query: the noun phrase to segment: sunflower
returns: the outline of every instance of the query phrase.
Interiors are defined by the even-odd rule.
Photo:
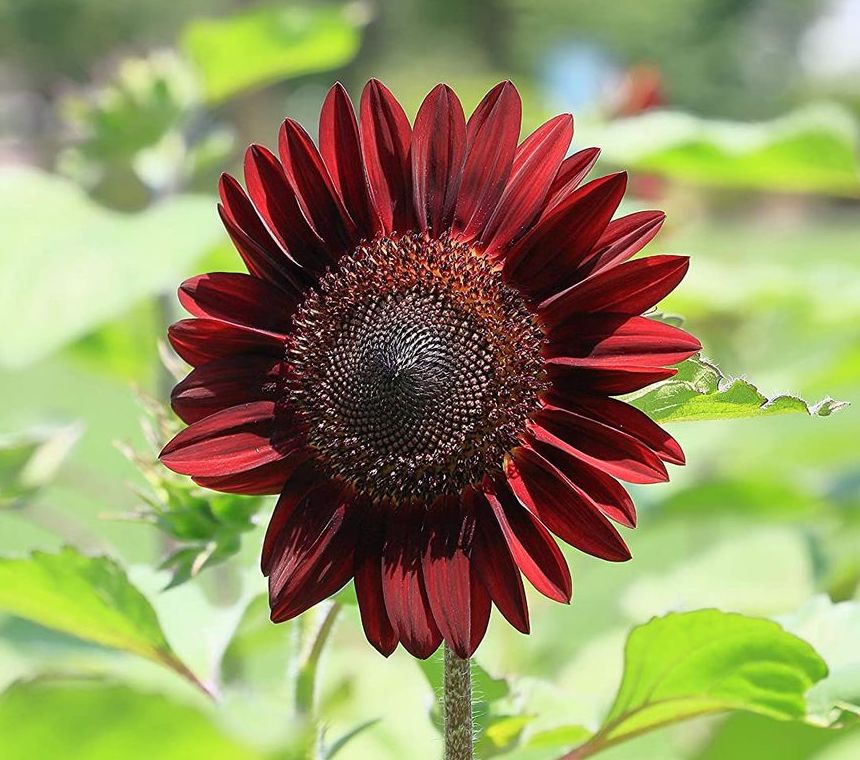
[[[680,282],[688,267],[687,257],[663,255],[632,259],[658,232],[665,215],[654,210],[613,218],[627,186],[623,172],[582,183],[599,155],[592,147],[566,157],[574,130],[571,115],[557,115],[520,143],[521,102],[514,85],[505,81],[488,92],[467,121],[455,92],[440,84],[424,99],[413,126],[390,91],[374,79],[363,90],[358,121],[344,87],[334,85],[321,108],[318,148],[302,126],[287,118],[279,131],[278,156],[258,144],[247,149],[244,165],[245,189],[228,174],[220,180],[220,216],[249,273],[206,273],[182,283],[178,298],[192,316],[169,329],[170,344],[194,368],[172,393],[173,410],[188,426],[161,451],[162,463],[209,489],[240,494],[280,494],[261,549],[273,622],[293,618],[354,580],[363,627],[371,644],[387,656],[401,643],[415,657],[426,658],[444,641],[459,657],[470,657],[485,634],[492,605],[520,632],[530,631],[523,577],[553,601],[570,601],[571,575],[554,537],[609,562],[629,560],[630,553],[613,522],[634,527],[635,505],[618,480],[641,484],[668,480],[665,463],[684,463],[678,443],[640,411],[617,398],[675,374],[673,365],[700,350],[697,340],[676,327],[642,316]]]

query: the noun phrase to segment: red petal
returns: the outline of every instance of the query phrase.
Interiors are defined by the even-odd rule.
[[[595,245],[592,252],[578,269],[579,276],[583,278],[589,274],[621,263],[629,259],[644,248],[657,234],[665,221],[665,213],[661,211],[641,211],[611,221]]]
[[[273,564],[276,559],[275,552],[281,540],[285,526],[295,513],[297,507],[310,493],[316,489],[326,488],[328,494],[332,487],[328,480],[322,476],[312,463],[306,461],[294,468],[292,476],[286,480],[269,522],[264,539],[261,557],[261,571],[265,577],[271,573]]]
[[[533,414],[532,432],[537,440],[553,445],[577,457],[622,480],[634,483],[666,482],[668,476],[665,466],[657,455],[635,438],[623,432],[581,415],[551,406],[547,406]]]
[[[319,153],[310,136],[297,122],[287,118],[282,125],[279,134],[279,152],[287,178],[296,193],[303,212],[312,225],[331,248],[340,252],[346,252],[352,249],[357,241],[355,227],[344,206]]]
[[[584,315],[550,331],[545,355],[552,363],[573,366],[612,366],[626,363],[641,366],[663,366],[675,364],[702,350],[699,341],[683,330],[653,319],[637,316],[630,318],[599,313],[595,315]]]
[[[285,394],[284,382],[287,376],[287,369],[284,363],[270,357],[232,356],[219,360],[209,362],[193,370],[185,379],[175,386],[171,395],[171,405],[176,414],[187,423],[192,423],[218,411],[252,401],[275,401]]]
[[[474,111],[467,124],[466,143],[466,154],[458,199],[455,210],[453,230],[457,239],[468,241],[480,238],[486,224],[496,208],[503,193],[511,171],[519,137],[522,107],[518,92],[510,81],[505,81],[490,90]]]
[[[393,652],[399,640],[390,621],[385,605],[382,581],[382,556],[385,534],[385,521],[390,515],[385,514],[385,509],[392,506],[371,502],[362,505],[361,527],[356,548],[355,561],[355,588],[363,627],[368,641],[382,654],[387,657]]]
[[[429,506],[425,520],[426,543],[423,559],[423,573],[428,602],[434,619],[446,643],[462,658],[470,658],[486,632],[490,608],[489,596],[475,575],[471,559],[475,522],[475,515],[464,509],[458,497],[443,498]]]
[[[290,415],[281,415],[276,419],[275,404],[268,401],[258,401],[220,411],[193,424],[176,435],[163,449],[159,458],[165,466],[178,473],[197,477],[222,476],[245,471],[283,458],[298,446],[301,430]]]
[[[185,319],[171,325],[168,331],[168,339],[177,354],[192,366],[198,366],[213,360],[220,359],[240,354],[249,354],[280,359],[284,356],[286,337],[281,335],[238,325],[233,325],[212,319]]]
[[[682,465],[686,462],[683,452],[677,441],[642,411],[620,400],[603,396],[574,393],[563,393],[554,389],[546,396],[549,403],[591,418],[624,432],[638,439],[666,462]]]
[[[223,173],[219,185],[219,191],[223,205],[218,205],[218,213],[233,242],[250,273],[282,289],[294,300],[298,300],[305,288],[314,280],[292,260],[263,224],[252,204],[236,180]]]
[[[472,558],[476,571],[493,602],[505,618],[518,630],[526,634],[530,631],[527,602],[521,576],[508,547],[498,522],[484,496],[469,487],[463,495],[476,513],[476,526]]]
[[[538,591],[553,600],[568,603],[572,594],[572,582],[569,569],[553,537],[540,521],[519,503],[505,482],[498,479],[492,482],[485,478],[483,486],[485,496],[492,509],[512,555],[520,570]]]
[[[592,502],[608,517],[628,527],[635,527],[636,523],[635,506],[630,496],[621,484],[611,476],[556,447],[533,440],[530,444],[536,451],[564,475],[569,481],[587,494]]]
[[[329,90],[321,110],[319,130],[320,152],[335,186],[338,190],[349,213],[358,226],[358,237],[371,238],[380,230],[380,223],[372,207],[366,182],[358,128],[352,104],[346,91],[339,82]]]
[[[600,154],[600,148],[592,147],[578,151],[564,160],[561,164],[548,193],[544,210],[542,216],[547,216],[561,203],[565,202],[572,193],[576,190],[595,164]]]
[[[343,494],[341,487],[335,485],[310,492],[283,527],[274,553],[276,558],[269,576],[269,591],[272,622],[281,622],[293,618],[331,595],[345,585],[352,576],[355,538],[355,516],[350,499]]]
[[[627,315],[638,315],[652,307],[672,291],[684,277],[689,267],[689,256],[657,255],[627,262],[599,272],[554,296],[540,305],[539,312],[542,319],[553,325],[564,323],[577,314],[599,312],[608,312]]]
[[[404,111],[392,94],[382,83],[372,78],[366,85],[362,94],[360,108],[360,130],[366,173],[376,211],[386,234],[396,231],[404,232],[412,229],[413,223],[409,152],[411,139],[411,127]]]
[[[562,114],[547,122],[532,133],[517,149],[508,183],[496,208],[481,236],[486,245],[485,253],[502,253],[515,241],[524,235],[541,210],[551,185],[573,136],[573,117],[568,114]]]
[[[450,227],[461,178],[465,149],[466,126],[462,105],[454,92],[446,85],[440,84],[429,93],[419,109],[415,122],[411,151],[414,209],[419,229],[430,232],[431,236],[438,237]]]
[[[616,395],[631,393],[674,376],[679,371],[675,368],[629,365],[625,362],[620,362],[616,365],[586,366],[569,367],[571,366],[548,365],[548,375],[553,384],[564,392],[577,392],[593,394]]]
[[[623,540],[615,528],[586,493],[569,481],[551,464],[534,450],[526,447],[516,447],[506,459],[504,468],[510,487],[523,505],[554,533],[567,543],[591,555],[611,561],[625,561],[630,559],[630,553]]]
[[[422,515],[418,508],[404,503],[394,508],[389,520],[383,553],[382,572],[382,584],[386,609],[395,632],[400,641],[409,652],[420,659],[426,659],[437,649],[442,639],[429,605],[422,575],[422,559],[424,539]]]
[[[238,273],[210,273],[196,276],[184,281],[179,289],[178,295],[180,302],[187,311],[198,317],[206,317],[284,334],[290,329],[290,317],[298,304],[281,290],[256,277]]]
[[[626,186],[626,173],[619,173],[595,180],[575,191],[550,214],[543,218],[511,252],[505,260],[503,272],[505,279],[535,298],[544,298],[560,290],[568,280],[577,265],[586,257],[608,225],[624,194]]]
[[[246,185],[252,201],[283,248],[304,268],[315,274],[321,273],[325,266],[336,261],[338,252],[330,250],[317,232],[309,223],[300,207],[296,193],[290,184],[278,159],[263,146],[251,145],[246,152],[244,165]]]
[[[301,448],[289,454],[282,460],[271,462],[243,472],[223,476],[211,477],[196,477],[192,478],[195,483],[205,488],[226,493],[249,495],[273,495],[281,492],[285,484],[297,467],[308,459],[312,455],[308,449]]]

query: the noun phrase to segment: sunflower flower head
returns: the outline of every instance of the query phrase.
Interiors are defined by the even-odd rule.
[[[318,147],[300,125],[288,118],[279,131],[278,156],[256,144],[245,153],[244,187],[227,174],[220,183],[220,216],[249,273],[202,274],[181,284],[179,298],[192,317],[170,327],[171,345],[194,369],[172,392],[173,409],[188,426],[163,448],[162,463],[207,488],[233,493],[280,495],[265,537],[261,564],[268,581],[273,621],[292,618],[354,581],[366,638],[386,656],[400,643],[412,654],[425,659],[444,641],[461,657],[471,656],[486,632],[492,604],[518,631],[530,631],[523,577],[552,600],[568,602],[572,592],[571,575],[554,537],[605,560],[622,561],[631,556],[614,523],[635,526],[634,504],[619,482],[650,483],[668,479],[665,463],[683,464],[680,446],[644,414],[617,398],[675,374],[671,366],[699,350],[698,341],[676,327],[642,316],[680,282],[689,264],[684,256],[654,256],[630,260],[658,233],[664,214],[653,210],[613,219],[626,188],[624,173],[583,182],[598,157],[596,148],[567,154],[573,134],[572,116],[558,115],[520,142],[521,101],[511,82],[500,83],[485,96],[468,120],[453,90],[440,84],[426,97],[413,124],[383,84],[371,79],[362,93],[359,120],[343,87],[334,85],[321,110]]]

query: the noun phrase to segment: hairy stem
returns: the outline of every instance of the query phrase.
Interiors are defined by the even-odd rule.
[[[443,708],[444,722],[444,760],[473,760],[473,737],[471,675],[470,661],[457,656],[446,644],[444,650]]]

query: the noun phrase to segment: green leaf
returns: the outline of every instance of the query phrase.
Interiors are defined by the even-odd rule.
[[[783,394],[769,399],[748,381],[725,376],[717,366],[703,359],[694,357],[679,364],[677,375],[657,385],[652,389],[631,400],[632,404],[646,413],[657,422],[671,422],[713,420],[769,416],[796,413],[803,413],[813,416],[826,416],[847,406],[847,402],[841,402],[826,398],[813,405],[797,397]]]
[[[613,122],[593,137],[601,147],[603,159],[628,169],[658,174],[679,180],[713,186],[856,196],[860,191],[857,145],[857,124],[850,112],[831,104],[818,104],[774,120],[755,124],[709,120],[678,112],[653,112]]]
[[[351,729],[340,737],[334,742],[323,749],[323,756],[324,760],[330,760],[338,754],[350,741],[378,723],[380,719],[372,719],[363,722]]]
[[[358,49],[360,37],[355,7],[339,5],[321,6],[277,5],[254,8],[223,19],[196,20],[187,27],[182,36],[182,48],[200,71],[207,99],[211,102],[223,101],[246,90],[263,86],[292,77],[337,68],[350,61]]]
[[[174,289],[178,281],[189,272],[194,262],[223,235],[215,217],[214,202],[207,197],[177,196],[139,214],[129,215],[108,211],[94,204],[78,187],[67,181],[32,169],[8,169],[0,172],[0,217],[4,238],[0,256],[0,324],[16,326],[0,333],[0,365],[18,367],[33,362],[128,310],[138,300]],[[33,209],[39,209],[38,221],[34,219]]]
[[[809,711],[826,724],[841,720],[845,712],[860,717],[860,652],[857,645],[860,640],[860,602],[852,601],[834,603],[824,594],[811,599],[793,614],[781,617],[780,621],[788,630],[810,642],[827,662],[829,672],[827,677],[816,684],[808,694]]]
[[[701,753],[694,755],[694,760],[724,760],[728,758],[750,757],[750,748],[754,748],[755,760],[808,760],[819,757],[824,748],[843,739],[843,733],[801,723],[787,723],[747,713],[739,713],[729,717],[715,732]]]
[[[93,643],[135,654],[169,667],[201,689],[207,691],[173,651],[165,637],[154,609],[144,595],[132,584],[116,562],[106,557],[87,557],[70,548],[65,548],[56,554],[36,552],[26,559],[0,558],[0,610]]]
[[[294,622],[276,626],[270,623],[268,594],[261,594],[249,602],[222,657],[221,674],[224,683],[232,686],[244,684],[259,690],[263,686],[283,685],[287,674],[296,669],[290,667],[297,654],[297,639],[294,633]]]
[[[655,511],[668,516],[698,518],[705,515],[710,517],[726,514],[739,515],[746,519],[769,520],[806,518],[826,510],[829,504],[815,494],[795,484],[781,480],[768,478],[764,473],[756,477],[705,480],[674,492],[655,506]]]
[[[779,719],[803,719],[806,714],[805,692],[827,675],[827,666],[811,645],[789,633],[772,621],[713,610],[702,610],[686,613],[673,613],[634,628],[627,640],[622,681],[613,704],[601,727],[588,743],[594,750],[617,743],[667,724],[703,715],[733,710],[743,710]]]
[[[210,760],[251,760],[265,756],[223,734],[204,713],[190,706],[172,701],[163,696],[142,694],[124,686],[95,682],[33,682],[15,684],[0,697],[0,734],[3,738],[3,760],[30,760],[34,758],[62,758],[66,760],[115,760],[119,758],[146,757],[162,760],[185,760],[202,756]]]
[[[528,739],[525,746],[531,748],[564,749],[580,745],[590,737],[592,732],[580,725],[571,725],[569,726],[562,726],[534,733]]]
[[[0,436],[0,509],[25,506],[39,491],[53,479],[80,437],[83,428],[79,423],[65,426],[32,430],[18,434]]]

